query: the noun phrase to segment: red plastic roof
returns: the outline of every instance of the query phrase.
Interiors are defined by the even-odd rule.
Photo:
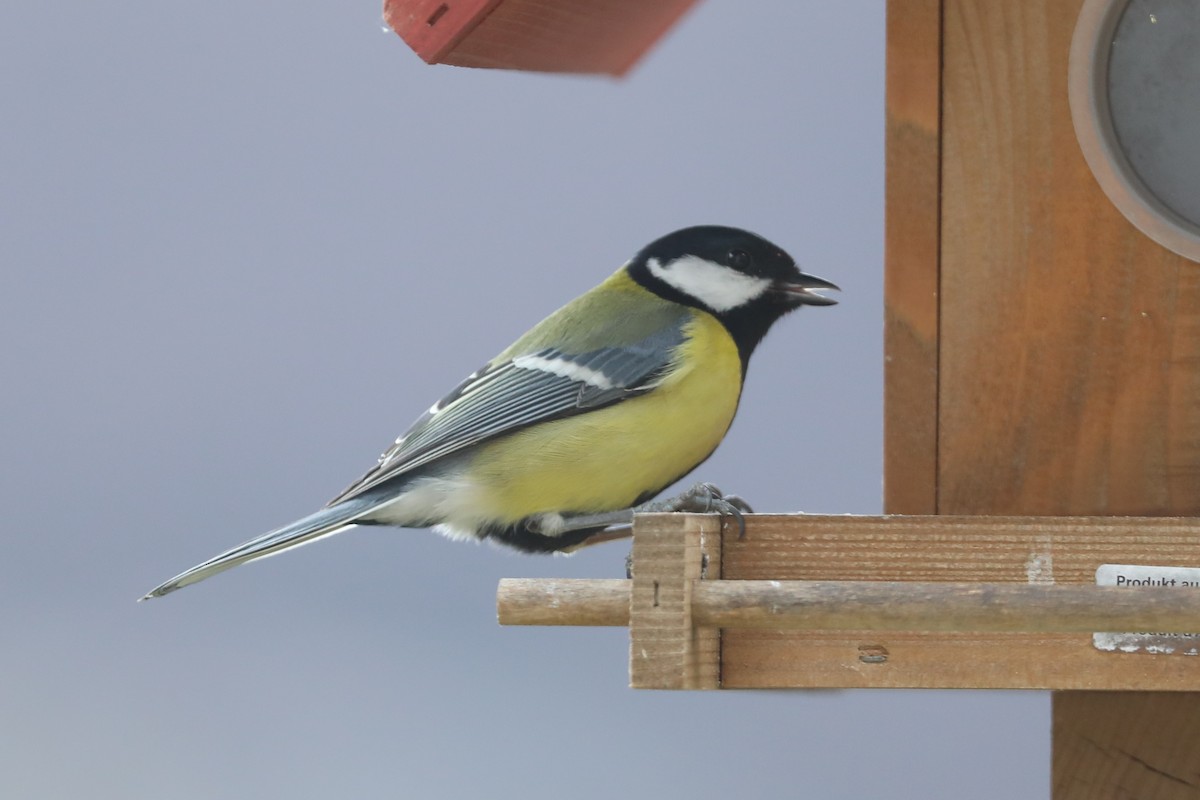
[[[476,67],[552,72],[598,73],[622,76],[644,55],[697,0],[384,0],[384,21],[426,62]]]

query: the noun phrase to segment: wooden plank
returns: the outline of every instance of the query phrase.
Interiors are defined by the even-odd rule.
[[[940,0],[889,0],[887,10],[885,242],[885,407],[885,508],[889,513],[928,514],[936,512],[937,381],[940,154],[940,83],[941,63]]]
[[[956,514],[1196,514],[1200,507],[1200,280],[1197,267],[1138,233],[1106,199],[1084,162],[1071,122],[1066,88],[1071,37],[1082,0],[943,0],[942,207],[938,478],[939,512]],[[1162,781],[1156,770],[1172,756],[1152,727],[1185,731],[1200,715],[1200,692],[1157,703],[1152,695],[1055,696],[1055,798],[1195,797],[1194,786]],[[1180,661],[1139,655],[1127,661],[1148,671],[1128,670],[1123,686],[1149,689],[1162,686],[1167,676],[1156,674]],[[1065,647],[1063,656],[1092,659],[1096,683],[1118,686],[1111,659]],[[1112,762],[1119,750],[1146,767],[1117,778]]]
[[[655,516],[658,524],[638,529],[633,541],[632,562],[634,566],[630,604],[630,680],[632,688],[667,689],[720,689],[720,631],[712,628],[698,629],[692,622],[692,591],[695,582],[709,576],[716,578],[721,576],[721,518],[714,515],[668,514]]]
[[[1127,587],[891,581],[843,581],[720,580],[698,582],[693,589],[693,618],[696,625],[732,629],[838,631],[1003,632],[1046,632],[1147,631],[1200,635],[1200,590],[1131,590]]]
[[[1054,748],[1053,797],[1057,800],[1096,800],[1100,798],[1143,798],[1192,800],[1200,795],[1200,715],[1178,713],[1181,696],[1175,693],[1125,692],[1118,693],[1058,692],[1053,695],[1053,744]]]
[[[1200,543],[1191,520],[1168,518],[861,517],[802,515],[752,515],[744,538],[726,537],[721,555],[724,580],[846,580],[1064,584],[1094,584],[1096,568],[1105,563],[1200,567]],[[1079,634],[819,633],[728,629],[722,635],[722,688],[834,687],[1016,688],[1157,689],[1182,690],[1200,688],[1200,657],[1098,651],[1089,636]]]
[[[1200,567],[1200,537],[1195,534],[1195,519],[1160,517],[1035,517],[786,515],[748,515],[745,538],[730,537],[722,544],[723,579],[942,581],[996,583],[1007,582],[1093,584],[1096,567],[1104,563],[1132,563]]]

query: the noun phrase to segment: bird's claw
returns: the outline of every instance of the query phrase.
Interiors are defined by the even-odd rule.
[[[743,539],[745,535],[745,521],[744,514],[753,512],[750,505],[738,495],[725,495],[716,485],[709,483],[697,483],[676,497],[657,503],[648,504],[642,509],[649,511],[709,513],[717,513],[724,517],[733,517],[737,521],[739,532],[738,538]]]

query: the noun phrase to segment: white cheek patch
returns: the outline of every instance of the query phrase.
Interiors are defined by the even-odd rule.
[[[770,279],[750,276],[725,266],[694,256],[684,256],[663,265],[656,259],[649,259],[646,264],[651,274],[682,293],[695,298],[715,312],[725,312],[743,305],[763,295],[771,285]]]

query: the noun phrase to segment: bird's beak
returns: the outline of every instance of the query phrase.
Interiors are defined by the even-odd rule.
[[[820,294],[822,290],[840,291],[839,286],[816,276],[799,273],[794,279],[784,282],[775,283],[773,290],[787,296],[789,300],[797,304],[821,306],[835,305],[838,301]]]

